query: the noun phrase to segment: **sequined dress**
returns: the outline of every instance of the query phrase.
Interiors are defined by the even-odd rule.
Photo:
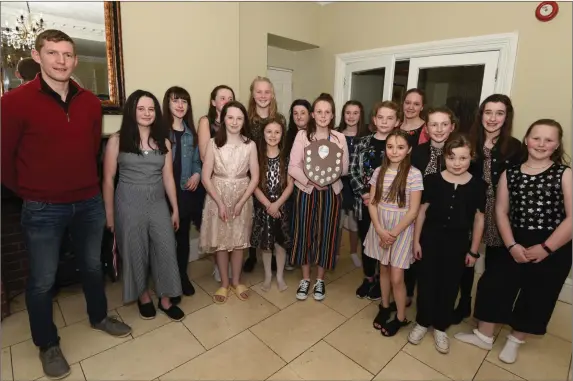
[[[217,251],[229,251],[249,248],[253,221],[253,202],[250,196],[242,208],[240,215],[225,222],[220,219],[218,206],[208,193],[204,205],[200,235],[200,252],[204,254],[213,253]],[[232,211],[236,204],[244,194],[247,189],[250,179],[247,174],[249,169],[250,152],[254,143],[233,145],[227,144],[220,148],[216,146],[212,138],[210,142],[214,153],[214,166],[212,178],[213,185],[228,210]]]

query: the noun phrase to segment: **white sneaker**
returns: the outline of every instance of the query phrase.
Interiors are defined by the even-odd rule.
[[[450,346],[449,338],[446,332],[441,331],[434,329],[433,336],[434,334],[435,347],[439,353],[447,354],[449,352]]]
[[[423,339],[427,332],[427,328],[422,326],[418,324],[416,324],[409,334],[408,336],[408,340],[411,344],[418,345]]]
[[[501,361],[508,364],[512,364],[516,362],[518,353],[519,346],[525,342],[516,338],[511,334],[507,336],[507,340],[504,347],[498,356]]]
[[[352,253],[351,255],[351,259],[355,267],[359,268],[362,267],[361,259],[357,253]]]
[[[214,278],[219,284],[221,281],[221,279],[218,267],[215,263],[215,265],[213,273]]]

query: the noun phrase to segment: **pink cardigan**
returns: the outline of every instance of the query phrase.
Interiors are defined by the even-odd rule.
[[[310,194],[315,186],[306,176],[303,169],[304,161],[304,150],[311,142],[307,139],[306,130],[300,130],[297,134],[291,151],[288,172],[290,176],[292,176],[295,181],[295,185],[302,191]],[[349,152],[345,136],[341,133],[333,130],[331,132],[331,142],[335,143],[343,150],[342,163],[342,176],[347,175],[349,167]],[[341,192],[343,185],[340,179],[331,185],[336,195]]]

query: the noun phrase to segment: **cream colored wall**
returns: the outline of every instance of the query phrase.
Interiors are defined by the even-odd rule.
[[[235,90],[238,100],[248,103],[250,82],[258,75],[266,75],[267,59],[267,32],[316,45],[320,28],[316,23],[322,6],[308,2],[289,3],[280,2],[122,2],[121,8],[125,81],[127,95],[140,88],[149,90],[160,98],[171,85],[178,85],[190,90],[196,120],[207,111],[210,91],[219,84],[227,84]],[[104,133],[118,131],[122,116],[104,116]]]
[[[267,51],[267,61],[269,66],[293,70],[293,100],[301,98],[311,101],[321,92],[316,77],[318,74],[318,61],[320,58],[318,49],[314,49],[306,51],[299,51],[295,52],[268,46]]]
[[[554,118],[564,126],[566,147],[571,153],[572,100],[572,3],[559,2],[560,12],[555,19],[546,23],[538,21],[534,14],[539,2],[362,2],[339,2],[324,6],[320,17],[321,75],[322,88],[333,92],[335,54],[437,40],[449,39],[518,31],[519,41],[516,69],[511,96],[516,110],[514,135],[521,139],[530,123],[540,118]]]
[[[161,103],[165,90],[174,85],[182,86],[190,92],[196,120],[207,112],[209,96],[212,89],[219,84],[227,84],[237,91],[239,87],[239,4],[235,2],[121,2],[124,66],[126,94],[130,94],[137,89],[149,90],[158,97]],[[121,121],[121,116],[104,116],[104,132],[108,133],[118,131]]]
[[[247,100],[249,96],[249,87],[254,78],[262,73],[266,73],[267,61],[267,34],[269,33],[311,44],[318,45],[319,29],[318,21],[323,7],[313,2],[241,2],[239,7],[240,13],[240,98]]]

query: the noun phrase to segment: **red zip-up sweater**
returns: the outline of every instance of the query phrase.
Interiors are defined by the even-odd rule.
[[[102,109],[100,100],[92,93],[83,89],[73,81],[70,81],[70,89],[66,102],[46,84],[39,73],[34,80],[6,93],[1,99],[1,182],[23,199],[52,203],[71,203],[88,199],[100,193],[96,156],[99,150],[102,130]]]

